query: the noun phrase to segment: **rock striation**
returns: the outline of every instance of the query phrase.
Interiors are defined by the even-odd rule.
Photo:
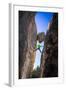
[[[36,38],[37,36],[37,31],[35,21],[35,12],[23,11],[19,11],[19,79],[24,78],[29,78],[31,74],[32,71],[35,58],[35,52],[32,50],[34,49],[37,42]]]

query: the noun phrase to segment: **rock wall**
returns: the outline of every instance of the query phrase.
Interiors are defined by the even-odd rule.
[[[54,13],[53,18],[51,22],[51,24],[49,30],[48,30],[46,35],[45,38],[43,51],[41,57],[41,63],[40,68],[41,72],[40,77],[57,77],[58,75],[58,14],[56,13]]]
[[[37,31],[35,21],[35,12],[21,11],[19,11],[19,79],[24,78],[29,78],[31,74],[32,71],[35,58],[35,52],[32,50],[34,49],[37,42],[36,43]]]

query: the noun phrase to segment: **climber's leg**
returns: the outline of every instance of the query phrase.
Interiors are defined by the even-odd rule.
[[[41,52],[40,48],[38,48],[33,51],[35,51],[39,50]]]
[[[40,47],[39,49],[40,53],[41,53]]]
[[[37,49],[39,48],[35,49],[33,50],[35,51],[39,50]]]

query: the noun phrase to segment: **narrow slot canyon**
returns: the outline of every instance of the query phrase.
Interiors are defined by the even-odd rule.
[[[25,11],[19,11],[19,79],[32,78],[50,77],[57,77],[58,75],[58,13],[41,12],[37,12]]]

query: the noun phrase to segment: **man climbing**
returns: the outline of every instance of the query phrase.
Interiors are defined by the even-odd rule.
[[[41,49],[39,48],[43,47],[39,44],[37,45],[36,46],[34,51],[39,50],[41,54]]]
[[[40,48],[43,47],[45,46],[43,46],[39,43],[44,42],[45,37],[45,33],[44,32],[40,32],[42,33],[37,34],[37,45],[36,43],[34,51],[39,50],[41,54],[41,52],[42,52]]]

